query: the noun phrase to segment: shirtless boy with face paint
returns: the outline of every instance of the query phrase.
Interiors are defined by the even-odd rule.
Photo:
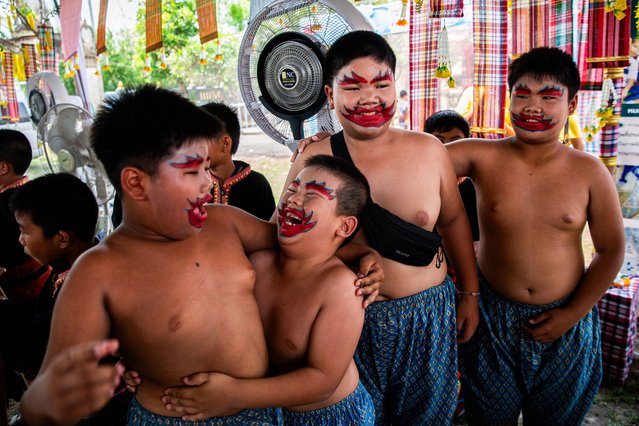
[[[210,198],[211,183],[207,170],[209,137],[219,132],[219,124],[203,111],[177,94],[161,89],[147,86],[139,89],[127,91],[107,100],[98,113],[92,131],[92,145],[121,197],[123,205],[123,222],[112,234],[76,261],[61,291],[54,311],[50,339],[43,366],[43,372],[57,354],[72,346],[108,337],[117,338],[120,344],[119,353],[128,365],[137,370],[144,379],[129,410],[128,424],[172,424],[181,420],[160,401],[165,387],[182,384],[182,377],[197,371],[218,371],[240,378],[262,377],[267,372],[267,350],[256,301],[253,295],[255,272],[244,253],[276,246],[275,227],[232,207],[218,205],[203,206]],[[216,420],[221,424],[276,424],[278,420],[272,410],[235,410]],[[48,420],[26,419],[34,424],[52,424]]]
[[[466,412],[470,424],[516,424],[522,410],[525,424],[575,425],[581,423],[596,394],[601,377],[601,353],[597,304],[620,268],[624,251],[622,216],[615,186],[605,166],[596,158],[563,145],[559,140],[559,135],[569,115],[575,111],[580,80],[578,69],[569,55],[556,48],[535,48],[511,63],[508,81],[511,95],[510,112],[516,136],[498,140],[467,140],[447,145],[457,176],[470,176],[475,184],[481,237],[478,261],[480,273],[480,324],[472,340],[460,348],[462,379],[466,395]],[[581,237],[587,222],[596,252],[589,266],[585,271]]]
[[[335,257],[336,250],[355,232],[370,193],[365,177],[352,165],[332,156],[316,156],[308,159],[306,166],[290,184],[281,199],[277,209],[279,250],[258,251],[250,256],[257,273],[255,293],[264,327],[269,355],[271,377],[263,379],[238,379],[221,374],[201,373],[187,378],[187,384],[196,386],[168,389],[164,402],[187,420],[198,420],[235,408],[283,406],[284,425],[374,425],[374,408],[370,396],[361,383],[353,357],[361,331],[364,317],[361,301],[352,291],[353,273]]]
[[[368,244],[382,255],[386,278],[381,290],[382,298],[367,308],[365,324],[356,355],[360,377],[375,402],[377,424],[451,424],[456,404],[457,360],[457,336],[462,343],[472,336],[478,321],[477,283],[471,234],[457,188],[456,177],[444,147],[434,136],[390,127],[397,103],[394,75],[395,55],[384,39],[373,32],[357,31],[341,37],[329,49],[326,59],[326,93],[344,131],[307,146],[294,162],[289,173],[287,187],[299,173],[307,157],[316,154],[328,154],[350,159],[369,180],[374,207],[366,211],[362,230],[354,240]],[[455,287],[447,275],[442,243],[457,272],[460,296],[455,320]]]

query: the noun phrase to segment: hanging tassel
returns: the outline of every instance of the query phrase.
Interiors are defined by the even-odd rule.
[[[605,12],[613,12],[616,19],[620,20],[624,19],[626,15],[625,11],[628,7],[626,0],[605,0],[604,7]]]
[[[10,33],[14,32],[13,31],[13,24],[12,20],[10,16],[7,16],[7,23],[9,30]]]
[[[103,62],[102,69],[103,71],[107,71],[111,69],[109,61],[109,57],[107,52],[105,51],[103,54]]]
[[[438,36],[438,66],[435,72],[435,77],[444,79],[444,78],[448,79],[448,85],[451,89],[455,87],[455,81],[453,77],[452,77],[450,60],[449,53],[449,45],[447,31],[445,24]]]
[[[635,16],[636,32],[639,33],[639,2],[635,10]]]
[[[204,47],[202,46],[200,50],[200,56],[199,63],[200,65],[204,65],[208,64],[208,61],[206,57],[206,52]]]
[[[96,76],[101,76],[100,67],[101,69],[100,64],[101,60],[100,59],[100,55],[96,56],[96,70],[94,74]]]
[[[402,4],[401,14],[399,19],[396,23],[397,26],[406,26],[408,23],[406,18],[407,14],[407,12],[408,0],[401,0]]]
[[[29,11],[26,16],[27,23],[30,29],[35,33],[36,33],[36,27],[35,16],[33,12],[31,11]]]
[[[217,52],[213,59],[216,61],[221,61],[223,60],[223,56],[221,52],[220,43],[221,43],[219,38],[218,37],[215,41],[215,42],[217,46]]]
[[[72,67],[69,60],[67,60],[66,62],[65,60],[64,67],[65,71],[64,74],[64,78],[67,79],[74,77],[76,73],[75,72]]]
[[[160,68],[163,69],[167,69],[168,66],[166,62],[166,57],[164,48],[162,47],[160,50]]]
[[[53,47],[53,42],[52,29],[46,29],[44,34],[45,36],[46,45],[45,48],[48,53],[49,50],[50,52]]]
[[[318,23],[316,17],[317,9],[315,5],[314,4],[311,8],[312,16],[312,20],[313,22],[311,26],[311,30],[314,32],[320,31],[322,29],[322,25]]]
[[[422,9],[423,5],[423,0],[415,0],[415,11],[416,13],[420,13]]]
[[[600,107],[596,110],[596,115],[599,119],[599,126],[603,128],[606,124],[608,118],[612,117],[614,112],[614,108],[618,100],[618,96],[614,88],[614,84],[610,78],[606,78],[603,82],[602,87],[602,95]]]
[[[145,65],[143,69],[143,72],[147,73],[151,72],[151,61],[150,56],[151,55],[147,54],[145,56]]]
[[[25,68],[24,57],[22,53],[17,54],[13,54],[14,70],[14,76],[16,80],[21,81],[26,81],[26,73]]]
[[[76,70],[80,70],[79,59],[77,54],[75,54],[73,58],[73,68]]]

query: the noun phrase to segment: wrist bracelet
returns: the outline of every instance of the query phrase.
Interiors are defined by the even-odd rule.
[[[463,295],[468,295],[473,296],[475,297],[480,295],[480,293],[479,291],[475,292],[470,292],[457,290],[457,293]]]

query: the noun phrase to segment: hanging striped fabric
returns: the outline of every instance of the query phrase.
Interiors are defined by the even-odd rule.
[[[108,0],[100,0],[99,13],[98,25],[97,29],[96,48],[96,54],[99,55],[107,51],[106,44],[106,24],[108,4]]]
[[[216,14],[216,5],[215,0],[197,0],[196,4],[200,39],[200,43],[203,44],[218,37]]]
[[[15,56],[10,52],[5,52],[4,57],[4,87],[6,98],[8,113],[8,117],[11,122],[19,122],[19,112],[15,89],[13,60]]]
[[[420,12],[416,12],[414,2],[410,3],[409,43],[410,57],[409,61],[410,99],[410,126],[412,130],[422,131],[425,119],[439,110],[439,92],[438,88],[439,82],[434,76],[437,65],[437,40],[441,27],[441,20],[429,18],[428,7],[426,3]]]
[[[463,0],[430,0],[430,7],[429,16],[432,18],[458,18],[463,17]]]
[[[25,65],[25,76],[27,80],[34,74],[40,71],[40,66],[36,50],[36,46],[32,44],[23,44],[22,49]]]
[[[521,55],[536,47],[549,46],[549,26],[551,26],[550,17],[550,4],[545,0],[512,0],[512,58],[515,59]]]
[[[46,70],[58,73],[58,68],[57,59],[54,40],[55,40],[53,28],[47,25],[40,25],[38,28],[39,50],[40,60],[40,70]]]
[[[560,0],[552,0],[549,6],[548,45],[560,48],[569,54],[573,55],[573,15],[570,1]]]
[[[508,53],[507,48],[508,31],[507,16],[507,2],[499,0],[475,0],[473,4],[474,73],[473,79],[474,89],[473,115],[471,121],[471,130],[476,136],[495,139],[501,137],[505,133],[504,126],[504,115],[506,91]]]
[[[162,32],[162,11],[161,0],[146,0],[146,53],[149,53],[163,47]]]

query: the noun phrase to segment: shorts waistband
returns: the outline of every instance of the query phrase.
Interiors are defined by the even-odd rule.
[[[367,311],[371,311],[395,309],[400,310],[407,308],[413,308],[431,300],[445,296],[449,293],[454,298],[454,285],[451,277],[447,275],[443,282],[413,295],[400,298],[376,302],[370,305],[367,309]]]

